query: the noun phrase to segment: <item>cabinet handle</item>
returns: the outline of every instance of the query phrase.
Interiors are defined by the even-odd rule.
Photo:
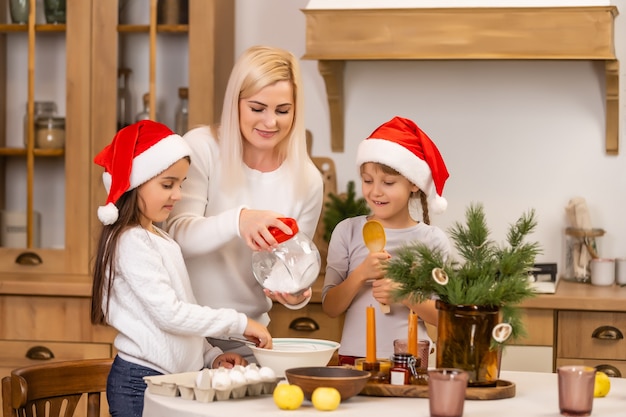
[[[622,376],[620,370],[613,366],[608,364],[603,364],[595,367],[597,371],[599,371],[604,372],[607,376],[621,378]]]
[[[317,322],[310,318],[306,317],[301,317],[295,319],[290,323],[289,328],[296,331],[312,332],[318,330],[319,330],[319,326]]]
[[[622,332],[618,329],[612,326],[602,326],[595,329],[592,334],[592,338],[603,340],[619,340],[624,338]]]
[[[39,265],[43,263],[43,261],[39,255],[33,252],[24,252],[17,256],[15,263],[20,264],[18,265],[34,266]]]
[[[26,354],[27,358],[35,360],[49,360],[54,358],[53,352],[48,348],[44,346],[34,346],[29,349]]]

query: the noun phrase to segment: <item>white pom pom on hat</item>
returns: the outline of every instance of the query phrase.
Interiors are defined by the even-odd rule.
[[[103,181],[108,195],[106,204],[98,208],[98,218],[105,225],[111,225],[117,221],[119,214],[118,209],[115,204],[124,193],[135,188],[160,174],[180,159],[190,155],[190,148],[183,138],[173,132],[166,126],[160,123],[149,120],[143,120],[120,130],[113,139],[94,159],[95,163],[105,168],[103,175]]]
[[[447,209],[447,201],[442,196],[444,185],[449,176],[445,163],[437,147],[427,135],[411,120],[396,116],[373,131],[371,135],[359,144],[356,157],[357,170],[363,163],[372,162],[384,164],[397,171],[422,190],[428,198],[428,209],[435,214],[441,213]]]

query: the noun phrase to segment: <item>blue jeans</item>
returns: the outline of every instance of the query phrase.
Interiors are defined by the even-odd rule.
[[[142,417],[144,401],[144,395],[147,385],[143,379],[144,376],[162,375],[163,374],[150,368],[128,362],[116,355],[107,382],[107,399],[111,416],[116,417]]]

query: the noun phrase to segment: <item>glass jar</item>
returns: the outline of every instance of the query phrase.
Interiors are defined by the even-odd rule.
[[[44,9],[46,22],[50,24],[66,23],[66,0],[44,0]]]
[[[150,94],[146,92],[143,96],[142,100],[143,104],[143,110],[135,115],[135,122],[138,122],[142,120],[149,120],[150,118]],[[155,121],[158,121],[160,118],[158,113],[156,113],[155,116]]]
[[[10,8],[11,22],[17,24],[24,24],[28,23],[29,7],[29,0],[10,0],[9,4]]]
[[[182,136],[188,129],[188,88],[182,87],[178,89],[179,101],[175,116],[175,132]]]
[[[119,130],[133,123],[132,116],[132,98],[130,89],[129,80],[132,70],[128,68],[118,68],[118,89],[117,120],[117,128]]]
[[[64,147],[65,143],[65,118],[61,117],[38,117],[35,123],[35,144],[38,149],[59,149]]]
[[[57,107],[55,102],[49,101],[34,101],[33,122],[33,126],[35,125],[35,121],[39,118],[55,117],[57,112]],[[28,148],[28,103],[26,103],[26,112],[24,116],[24,146]]]
[[[279,243],[277,247],[269,251],[257,251],[252,254],[252,268],[254,276],[263,287],[271,291],[293,294],[299,294],[308,289],[318,277],[321,265],[320,253],[312,240],[300,231],[295,220],[291,218],[279,218],[292,230],[293,234],[289,235],[274,227],[270,227],[269,231]]]
[[[408,385],[412,383],[412,379],[417,376],[416,367],[416,360],[413,355],[406,353],[399,353],[392,355],[392,366],[390,370],[390,385]]]
[[[565,229],[565,271],[562,277],[568,281],[574,281],[584,283],[590,282],[590,261],[595,258],[599,258],[598,242],[598,238],[603,236],[606,232],[602,229],[597,228],[591,229],[585,229],[569,227]]]

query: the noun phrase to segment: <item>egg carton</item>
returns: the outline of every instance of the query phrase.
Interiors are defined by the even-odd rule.
[[[200,374],[211,370],[206,369],[201,371],[143,377],[151,394],[173,397],[179,396],[184,399],[202,402],[222,401],[232,399],[239,399],[248,396],[257,396],[267,394],[271,394],[278,383],[283,378],[274,378],[270,380],[256,382],[232,384],[226,387],[215,388],[209,387],[199,387],[199,382]]]

